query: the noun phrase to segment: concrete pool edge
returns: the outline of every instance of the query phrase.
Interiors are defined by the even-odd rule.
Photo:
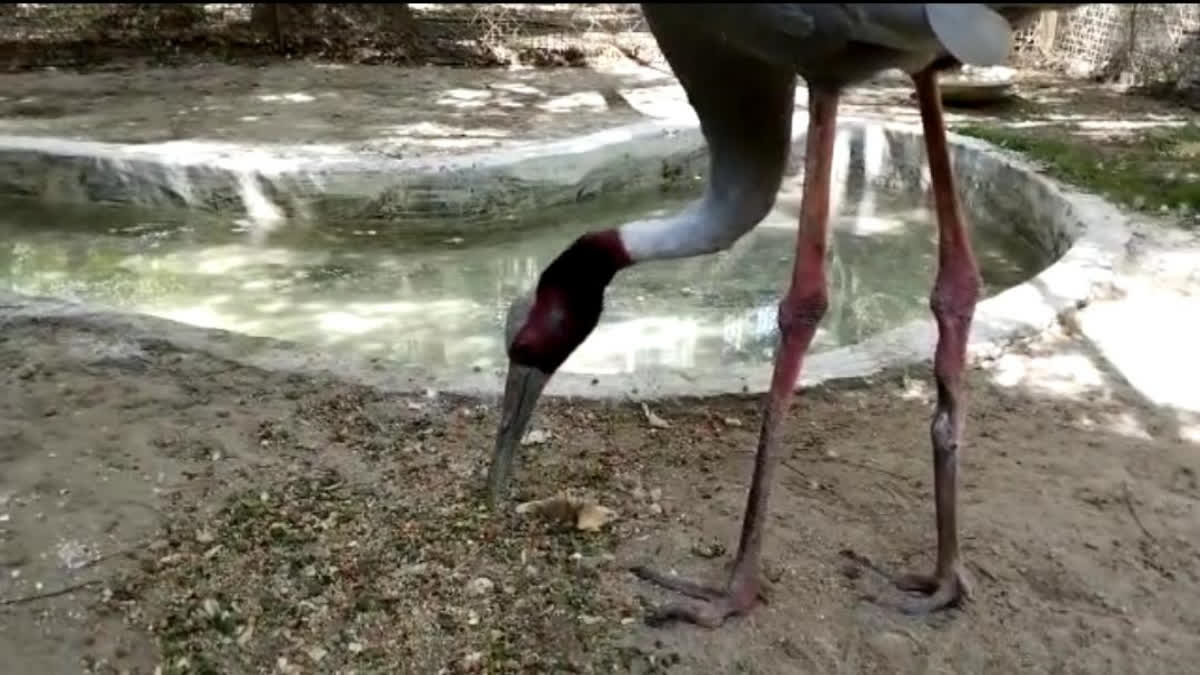
[[[335,145],[283,146],[202,141],[126,144],[44,137],[0,135],[0,193],[73,203],[197,209],[246,219],[265,227],[281,221],[346,220],[454,229],[484,221],[508,228],[518,214],[575,204],[605,193],[665,190],[694,179],[687,169],[704,159],[703,148],[685,136],[695,132],[693,125],[651,120],[556,141],[519,143],[502,150],[433,157],[396,158]]]
[[[1002,170],[1036,188],[1058,231],[1050,234],[1071,239],[1061,256],[1032,279],[983,301],[977,310],[971,343],[972,354],[996,353],[1013,340],[1045,330],[1065,310],[1087,301],[1113,277],[1114,265],[1123,258],[1130,235],[1127,216],[1102,198],[1070,189],[1037,173],[1035,166],[977,139],[953,136],[955,159],[968,201],[981,181],[996,180]],[[631,167],[637,169],[624,185],[647,180],[646,166],[665,156],[703,159],[703,146],[693,121],[652,121],[618,127],[571,140],[529,145],[510,150],[420,162],[351,155],[319,148],[283,149],[277,156],[255,147],[259,169],[272,166],[278,177],[321,156],[322,167],[335,167],[343,186],[352,185],[357,166],[367,177],[366,186],[378,190],[380,172],[418,169],[462,181],[472,176],[505,174],[535,181],[557,182],[569,190],[593,176],[595,186]],[[427,389],[487,397],[499,395],[504,375],[488,372],[448,376],[350,354],[337,354],[314,347],[190,326],[150,316],[103,309],[69,301],[2,294],[0,323],[41,319],[72,323],[117,335],[114,349],[137,352],[141,340],[157,340],[266,370],[314,374],[322,372],[390,391],[421,392]],[[712,367],[698,373],[661,370],[618,375],[558,374],[551,383],[548,394],[597,398],[698,396],[737,392],[762,392],[769,382],[769,366]],[[929,362],[937,333],[931,319],[920,319],[876,335],[859,343],[810,356],[801,383],[808,386],[831,380],[865,378],[889,369]],[[54,160],[52,149],[66,148],[71,162],[96,165],[115,160],[153,163],[160,148],[148,152],[146,147],[42,139],[32,144],[27,138],[16,144],[16,151],[40,163]],[[909,165],[924,167],[919,126],[846,119],[843,128],[880,129],[894,152],[903,153]],[[228,147],[209,146],[205,152],[190,153],[183,161],[206,170],[245,170],[247,160]],[[0,137],[0,157],[13,164],[12,137]],[[800,113],[793,127],[801,139],[807,117]],[[164,163],[155,176],[172,176],[177,167]],[[91,152],[107,153],[99,161]],[[921,157],[910,156],[920,147]]]

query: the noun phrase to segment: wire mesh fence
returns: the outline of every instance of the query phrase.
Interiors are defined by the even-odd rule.
[[[1181,89],[1200,89],[1200,5],[1193,3],[1164,4],[1091,4],[1070,12],[1047,14],[1017,36],[1017,63],[1061,68],[1076,75],[1122,80],[1135,84],[1164,84]]]

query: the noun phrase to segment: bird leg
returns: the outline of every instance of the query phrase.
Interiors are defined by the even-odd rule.
[[[963,396],[963,377],[969,332],[981,284],[978,268],[966,230],[950,162],[938,83],[934,71],[926,70],[914,75],[930,171],[939,236],[937,275],[929,303],[938,327],[938,340],[935,353],[934,370],[937,387],[937,401],[930,428],[933,453],[937,538],[937,560],[933,575],[907,575],[897,580],[897,586],[904,590],[924,593],[925,597],[904,603],[900,609],[911,614],[924,614],[958,604],[970,596],[970,583],[962,563],[957,536],[957,467],[966,405]]]
[[[669,589],[699,599],[701,603],[678,603],[667,605],[647,618],[652,625],[679,619],[710,628],[718,627],[730,616],[743,614],[752,609],[760,593],[759,564],[780,421],[788,410],[804,357],[829,303],[825,270],[833,146],[836,132],[837,93],[810,88],[810,114],[806,143],[804,186],[792,279],[778,314],[780,336],[769,394],[765,403],[753,472],[737,555],[731,576],[724,590],[714,589],[639,566],[632,570],[638,577]]]

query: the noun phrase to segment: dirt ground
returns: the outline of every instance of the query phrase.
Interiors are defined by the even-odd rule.
[[[402,158],[491,149],[528,141],[566,138],[645,118],[618,94],[620,90],[667,82],[669,76],[645,70],[626,74],[581,68],[513,70],[481,70],[446,68],[407,68],[299,62],[260,67],[208,63],[169,68],[137,68],[99,73],[61,73],[47,78],[44,73],[0,74],[0,134],[52,136],[118,143],[151,143],[185,139],[263,144],[311,144]]]
[[[648,561],[717,581],[735,545],[758,417],[756,398],[736,397],[654,404],[671,429],[654,430],[636,405],[550,401],[534,420],[550,439],[527,448],[517,498],[541,498],[569,488],[617,511],[618,518],[598,532],[582,532],[538,518],[482,511],[478,494],[496,419],[495,402],[384,394],[330,379],[269,373],[56,319],[6,323],[0,341],[6,395],[0,401],[0,566],[0,647],[12,672],[182,672],[608,672],[883,673],[955,672],[1190,673],[1200,648],[1196,569],[1200,459],[1169,413],[1156,412],[1114,373],[1067,398],[998,385],[989,369],[974,369],[963,495],[965,552],[979,592],[966,609],[914,620],[864,598],[891,592],[882,574],[931,565],[933,529],[926,423],[931,404],[926,369],[803,393],[787,422],[765,553],[770,603],[714,632],[683,626],[651,629],[642,623],[646,608],[668,596],[633,579],[625,566]],[[1086,346],[1065,337],[1025,348],[1029,359],[1086,354]]]

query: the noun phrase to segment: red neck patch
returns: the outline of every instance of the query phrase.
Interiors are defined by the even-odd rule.
[[[604,290],[618,271],[633,263],[616,230],[610,229],[583,235],[557,257],[543,272],[539,279],[534,303],[508,350],[509,358],[514,362],[537,368],[545,373],[553,373],[586,338],[596,326],[603,310]]]

